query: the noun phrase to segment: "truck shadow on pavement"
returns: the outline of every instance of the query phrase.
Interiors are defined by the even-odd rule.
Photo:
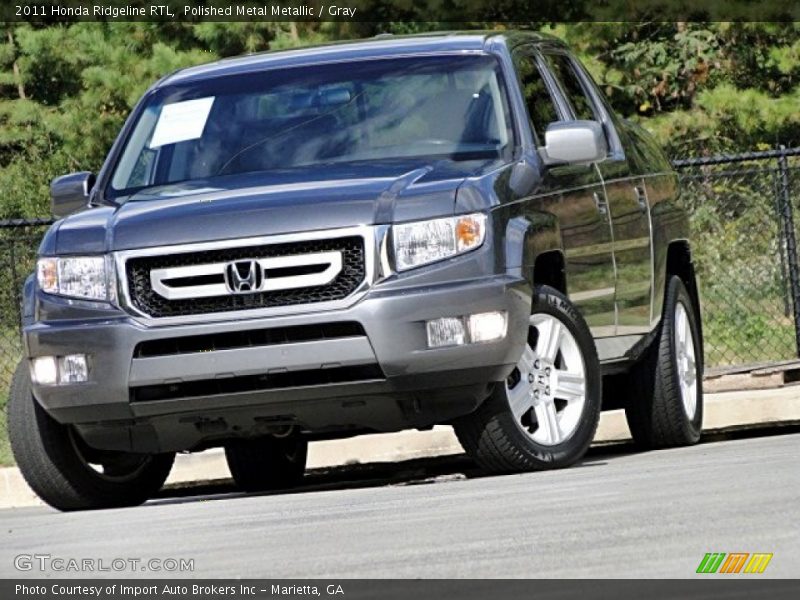
[[[244,497],[278,495],[391,486],[421,485],[494,476],[484,474],[466,454],[458,454],[389,462],[362,463],[308,470],[302,485],[291,489],[249,494],[239,491],[230,478],[179,484],[165,487],[150,503],[168,504],[221,499],[237,495]],[[733,430],[708,430],[703,432],[700,444],[741,439],[800,433],[800,423],[759,425]],[[630,441],[597,444],[590,448],[583,460],[571,468],[576,469],[601,466],[618,457],[642,452]]]

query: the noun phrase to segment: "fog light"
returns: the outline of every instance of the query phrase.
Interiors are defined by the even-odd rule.
[[[31,359],[31,378],[34,383],[42,385],[81,383],[88,381],[88,362],[85,354],[74,354],[58,357],[52,356],[38,357]]]
[[[470,315],[468,321],[469,325],[470,339],[472,343],[488,342],[499,340],[505,337],[507,329],[507,318],[505,312],[495,311]]]
[[[82,354],[65,355],[58,359],[58,379],[59,383],[81,383],[88,381],[88,368],[86,356]]]
[[[426,322],[428,343],[428,347],[432,348],[446,346],[463,345],[466,341],[465,328],[462,318],[446,317]]]
[[[51,356],[32,358],[31,365],[31,378],[34,383],[45,385],[54,385],[57,381],[57,370],[56,357]]]

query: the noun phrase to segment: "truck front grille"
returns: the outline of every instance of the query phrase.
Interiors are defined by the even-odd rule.
[[[364,237],[355,235],[346,237],[183,252],[158,256],[130,256],[125,263],[125,276],[127,280],[128,300],[134,308],[152,318],[163,318],[308,304],[341,300],[354,293],[366,278]],[[341,267],[332,279],[320,285],[308,285],[298,288],[298,282],[313,281],[322,267],[317,266],[320,260],[330,256],[341,259]],[[243,264],[245,269],[259,269],[257,278],[254,274],[250,280],[258,284],[257,292],[248,288],[246,281],[243,290],[234,290],[230,287],[251,273],[233,272]],[[165,280],[156,282],[164,289],[171,290],[168,298],[153,287],[153,271]],[[302,265],[303,255],[309,255],[309,265]],[[281,264],[285,262],[289,267],[269,268],[273,264]],[[287,261],[269,261],[281,257],[290,257]],[[191,290],[199,290],[197,297],[191,297]],[[286,288],[282,289],[281,280],[287,281]],[[175,274],[172,279],[166,279],[171,272]],[[185,267],[200,267],[194,271]]]

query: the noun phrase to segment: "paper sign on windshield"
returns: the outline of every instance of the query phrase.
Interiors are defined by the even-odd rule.
[[[174,103],[163,106],[149,145],[150,149],[165,145],[200,138],[204,128],[215,97],[204,98]]]

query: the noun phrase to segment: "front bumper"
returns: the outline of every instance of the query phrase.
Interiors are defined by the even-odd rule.
[[[470,280],[406,287],[376,285],[354,305],[341,310],[152,328],[137,321],[126,313],[82,307],[80,319],[35,321],[23,329],[28,357],[81,353],[89,355],[90,382],[55,386],[33,385],[34,394],[40,403],[58,422],[82,424],[98,424],[134,426],[145,422],[184,423],[189,430],[201,430],[197,423],[228,416],[216,430],[192,440],[156,443],[159,448],[195,444],[205,437],[251,431],[253,419],[261,423],[289,421],[313,431],[354,428],[388,430],[433,424],[473,410],[487,396],[489,383],[504,380],[516,364],[526,339],[532,291],[526,281],[502,274]],[[157,356],[139,356],[136,348],[148,342],[262,330],[273,330],[339,323],[359,323],[365,335],[189,352]],[[427,349],[426,320],[498,310],[508,312],[508,334],[501,341],[435,349]],[[65,300],[36,292],[40,315],[63,313]],[[238,386],[235,382],[254,381],[274,380],[288,382],[279,388]],[[327,381],[311,375],[329,369],[338,375]]]

